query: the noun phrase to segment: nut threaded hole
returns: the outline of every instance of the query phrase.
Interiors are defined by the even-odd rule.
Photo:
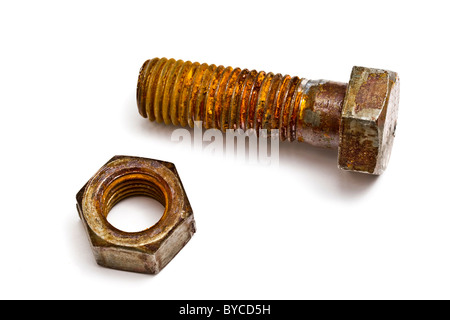
[[[102,213],[111,225],[120,230],[126,232],[138,232],[149,228],[158,222],[164,214],[166,203],[165,192],[162,187],[143,177],[138,179],[134,176],[124,176],[112,185],[104,195],[104,209]]]

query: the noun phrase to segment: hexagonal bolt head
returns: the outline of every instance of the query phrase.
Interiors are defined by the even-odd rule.
[[[165,267],[190,239],[196,230],[193,212],[175,167],[172,163],[158,160],[144,158],[123,156],[115,156],[102,167],[86,184],[76,195],[77,208],[90,242],[96,260],[99,265],[111,268],[135,272],[155,274]],[[144,195],[155,199],[165,206],[164,214],[156,224],[149,228],[139,232],[124,232],[114,227],[107,221],[106,217],[113,206],[122,199],[136,195]]]
[[[354,66],[343,105],[339,138],[338,165],[340,169],[379,175],[385,170],[389,160],[396,128],[399,99],[399,78],[397,73],[391,71]]]

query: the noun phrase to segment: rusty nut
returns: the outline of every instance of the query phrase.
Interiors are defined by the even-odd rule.
[[[339,137],[338,165],[341,169],[379,175],[385,170],[389,160],[395,134],[399,101],[399,78],[397,73],[385,70],[361,67],[354,67],[343,104]]]
[[[122,270],[144,273],[155,274],[165,267],[186,244],[195,232],[195,224],[193,212],[174,164],[158,160],[137,157],[121,156],[115,156],[104,165],[83,187],[76,196],[78,211],[91,245],[97,263],[102,266]],[[149,228],[139,232],[124,232],[111,225],[107,220],[107,216],[113,206],[123,199],[138,195],[148,196],[157,200],[164,206],[165,210],[160,220],[154,225]]]

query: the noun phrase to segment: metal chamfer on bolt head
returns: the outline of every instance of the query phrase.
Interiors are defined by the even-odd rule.
[[[395,72],[384,70],[354,66],[349,84],[325,80],[313,80],[261,71],[219,66],[165,58],[154,58],[145,62],[140,70],[137,87],[137,101],[139,113],[150,120],[170,124],[193,127],[195,121],[201,121],[204,129],[215,128],[224,132],[228,129],[253,129],[258,133],[260,129],[266,129],[269,136],[276,132],[281,140],[298,141],[321,147],[338,149],[338,165],[340,169],[377,175],[382,173],[387,165],[392,147],[397,120],[399,93],[399,78]]]
[[[174,165],[168,162],[138,157],[120,156],[115,156],[104,165],[82,188],[76,195],[78,212],[90,242],[97,263],[101,266],[128,271],[155,274],[165,267],[185,245],[196,231],[193,213],[179,176]],[[163,215],[157,223],[149,228],[139,232],[124,232],[111,225],[106,219],[109,212],[114,205],[123,199],[137,195],[150,196],[166,207]]]

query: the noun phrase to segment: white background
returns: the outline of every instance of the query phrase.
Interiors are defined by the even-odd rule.
[[[444,1],[388,1],[243,1],[203,2],[29,1],[1,2],[0,6],[1,208],[0,299],[403,299],[450,299],[449,137],[449,8]],[[222,155],[193,150],[169,140],[175,127],[151,123],[137,114],[135,90],[139,68],[147,58],[165,57],[276,72],[310,78],[347,82],[353,64],[397,71],[402,79],[397,135],[388,169],[380,178],[337,170],[336,151],[324,150],[297,143],[281,143],[279,168],[231,160]],[[75,207],[75,194],[104,163],[115,154],[143,156],[175,162],[195,213],[198,230],[194,237],[160,274],[152,276],[97,267]],[[126,200],[113,210],[117,224],[156,218],[163,210],[150,201],[148,217],[145,213],[149,201]]]

